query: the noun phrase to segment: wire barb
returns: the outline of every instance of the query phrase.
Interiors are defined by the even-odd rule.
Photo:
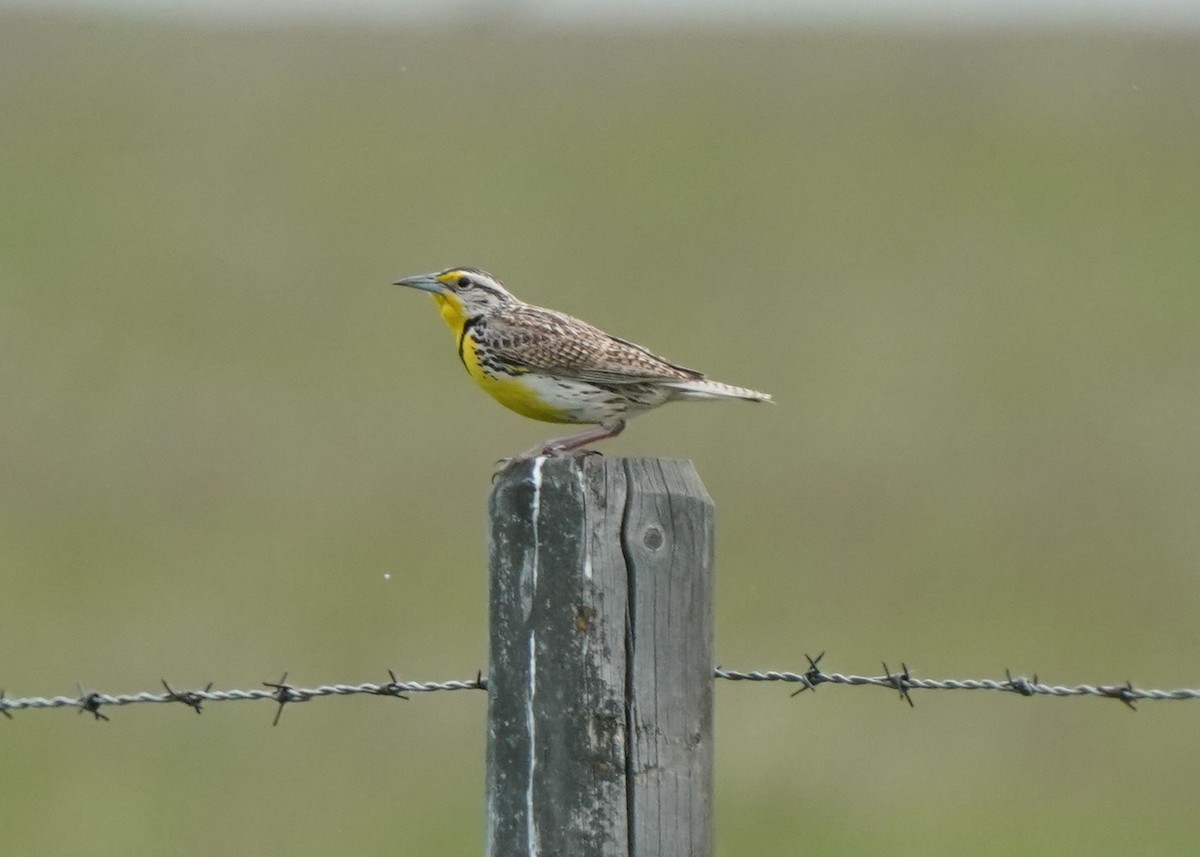
[[[193,691],[185,691],[177,692],[169,685],[165,679],[159,679],[166,691],[169,700],[178,701],[192,708],[198,714],[202,714],[202,703],[204,698],[199,692]],[[209,693],[214,684],[209,681],[204,690],[205,694]]]
[[[388,673],[391,680],[388,684],[380,686],[376,692],[376,694],[396,697],[407,701],[410,697],[404,695],[399,681],[393,671],[389,668]]]
[[[1035,695],[1034,687],[1037,683],[1036,674],[1031,682],[1023,676],[1014,679],[1009,669],[1006,667],[1005,672],[1008,686],[1016,692],[1027,697]]]
[[[902,662],[902,673],[892,675],[885,661],[882,665],[886,677],[898,691],[902,699],[906,700],[911,708],[915,706],[909,692],[909,685],[911,678],[907,664]]]
[[[285,671],[278,683],[263,682],[264,686],[275,689],[274,697],[278,703],[278,708],[272,725],[277,726],[282,714],[285,705],[294,702],[305,702],[312,698],[299,692],[292,686],[286,683],[288,673]]]
[[[82,686],[77,683],[77,688],[80,695],[78,703],[80,707],[78,714],[81,714],[86,711],[92,713],[96,721],[102,720],[109,723],[111,719],[100,711],[100,707],[105,701],[102,695],[97,692],[84,693]]]
[[[809,667],[802,676],[804,686],[790,695],[794,697],[807,690],[811,690],[815,693],[817,685],[821,680],[822,675],[819,665],[820,661],[825,657],[826,652],[824,650],[814,658],[805,653],[804,657],[808,661]]]
[[[1137,699],[1136,692],[1131,682],[1127,681],[1125,685],[1117,686],[1102,686],[1098,688],[1103,694],[1112,698],[1118,699],[1133,711],[1137,710],[1134,700]]]

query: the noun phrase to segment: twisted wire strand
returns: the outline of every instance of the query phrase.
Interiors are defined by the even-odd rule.
[[[1181,700],[1200,699],[1200,689],[1140,689],[1129,684],[1115,685],[1098,685],[1082,684],[1071,686],[1055,685],[1038,682],[1037,678],[1009,677],[1003,680],[985,679],[923,679],[912,677],[907,671],[879,676],[847,675],[839,673],[827,673],[818,669],[799,673],[783,671],[742,671],[719,668],[715,670],[715,678],[733,681],[798,683],[804,686],[800,690],[814,689],[824,683],[848,686],[871,686],[891,689],[952,690],[986,690],[1014,693],[1024,696],[1044,695],[1057,697],[1090,696],[1136,701],[1145,700]]]
[[[199,713],[204,703],[265,700],[277,703],[276,723],[285,705],[330,696],[370,695],[398,697],[407,700],[407,695],[446,691],[487,690],[487,679],[480,673],[474,679],[438,681],[400,681],[390,672],[391,681],[385,683],[331,684],[308,688],[287,684],[287,673],[277,682],[264,683],[264,688],[214,690],[211,684],[202,689],[176,690],[163,681],[164,692],[145,691],[128,694],[110,694],[80,689],[77,696],[28,697],[8,698],[0,690],[0,715],[10,718],[15,711],[74,708],[92,713],[96,719],[109,719],[100,710],[104,707],[148,703],[182,702]],[[1138,688],[1128,682],[1118,685],[1081,684],[1070,686],[1043,683],[1035,676],[1028,678],[1007,673],[1005,679],[925,679],[913,677],[905,664],[898,673],[883,665],[884,675],[870,676],[825,672],[819,667],[823,654],[809,659],[810,667],[803,672],[768,670],[744,671],[715,667],[714,679],[736,682],[774,682],[800,685],[793,695],[816,689],[823,684],[878,687],[895,691],[912,706],[911,690],[983,690],[1031,696],[1071,697],[1088,696],[1120,700],[1132,708],[1136,701],[1200,700],[1200,689],[1185,688],[1164,690]]]
[[[302,702],[321,697],[363,694],[406,698],[404,694],[486,689],[486,679],[481,676],[471,680],[427,681],[393,681],[382,684],[371,683],[322,685],[311,688],[297,687],[287,684],[286,675],[277,683],[267,683],[263,689],[244,689],[213,690],[211,685],[203,689],[175,690],[164,682],[165,692],[142,692],[127,694],[86,693],[81,690],[79,696],[68,696],[9,698],[0,695],[0,713],[7,714],[13,711],[72,707],[97,713],[102,706],[121,706],[143,703],[183,702],[197,710],[206,702],[267,700],[282,704]]]

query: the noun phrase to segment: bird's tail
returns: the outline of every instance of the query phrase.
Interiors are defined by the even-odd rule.
[[[686,400],[738,399],[756,402],[773,402],[772,395],[745,388],[705,379],[685,380],[665,382],[661,385],[673,391],[675,398]]]

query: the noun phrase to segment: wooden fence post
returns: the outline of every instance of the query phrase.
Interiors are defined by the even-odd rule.
[[[713,506],[690,461],[587,456],[536,460],[510,466],[497,477],[490,501],[490,651],[488,677],[487,848],[488,857],[712,857],[712,711],[713,673],[712,612]]]

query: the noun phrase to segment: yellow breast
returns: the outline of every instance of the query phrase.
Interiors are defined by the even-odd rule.
[[[469,374],[481,388],[504,406],[526,417],[547,422],[566,423],[575,422],[564,409],[549,402],[539,388],[538,380],[527,375],[513,375],[489,372],[481,364],[477,356],[477,344],[468,331],[463,333],[466,321],[460,301],[453,295],[433,294],[445,323],[453,330],[462,361]]]
[[[539,390],[536,381],[527,375],[510,375],[506,373],[493,373],[486,370],[477,359],[476,344],[469,333],[461,341],[461,355],[468,372],[478,385],[504,406],[526,417],[547,422],[565,423],[574,422],[562,408],[551,404]]]

